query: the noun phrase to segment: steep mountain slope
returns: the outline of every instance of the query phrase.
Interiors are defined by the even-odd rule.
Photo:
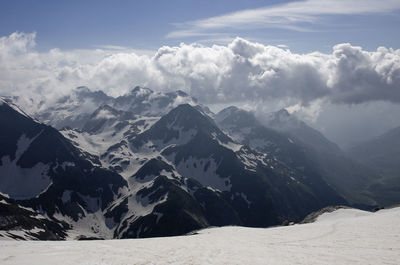
[[[119,190],[127,186],[126,181],[118,174],[92,165],[85,157],[86,155],[78,150],[56,130],[32,119],[11,103],[2,100],[0,107],[0,122],[3,126],[0,142],[0,192],[18,203],[48,216],[55,220],[66,221],[73,226],[80,226],[89,231],[93,227],[104,225],[104,220],[98,219],[97,213],[103,214],[107,206],[117,197]],[[80,222],[86,218],[94,218],[93,222],[89,224]]]
[[[382,205],[388,205],[400,202],[400,127],[397,127],[370,141],[360,143],[346,151],[354,159],[377,171],[380,177],[370,183],[369,189],[372,193],[376,194]]]
[[[291,115],[285,109],[272,114],[262,123],[257,120],[252,113],[247,112],[234,107],[229,107],[218,113],[215,118],[220,126],[241,143],[244,143],[257,150],[274,156],[288,165],[301,171],[307,176],[317,176],[329,184],[349,202],[353,204],[366,206],[376,204],[366,189],[366,182],[371,176],[370,172],[360,165],[350,160],[336,145],[325,138],[322,134]]]
[[[151,158],[156,158],[164,160],[176,170],[176,174],[188,179],[196,180],[202,185],[208,187],[230,204],[244,225],[255,226],[262,226],[278,224],[287,219],[298,219],[312,209],[316,209],[323,205],[340,203],[344,202],[338,195],[321,181],[308,182],[304,176],[281,162],[272,160],[249,148],[236,143],[228,136],[221,131],[210,117],[188,104],[184,104],[177,107],[164,116],[147,130],[133,138],[128,140],[132,155],[145,161]]]

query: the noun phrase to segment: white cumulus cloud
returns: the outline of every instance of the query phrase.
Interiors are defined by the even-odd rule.
[[[278,100],[306,106],[315,101],[328,101],[333,103],[352,104],[381,100],[400,103],[400,50],[381,47],[374,51],[366,51],[350,44],[339,44],[333,47],[332,53],[318,53],[296,54],[287,49],[265,45],[237,38],[225,46],[221,45],[205,46],[197,44],[184,44],[174,47],[163,46],[152,55],[140,55],[134,52],[122,52],[118,49],[108,50],[104,49],[64,51],[56,48],[46,52],[38,52],[35,48],[35,34],[14,33],[0,38],[0,95],[31,98],[36,105],[41,102],[47,102],[66,94],[74,87],[85,85],[94,90],[101,90],[112,95],[120,95],[137,85],[147,86],[155,90],[163,91],[180,89],[188,92],[204,103],[213,104],[221,103]]]

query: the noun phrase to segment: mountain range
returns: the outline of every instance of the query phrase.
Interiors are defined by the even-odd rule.
[[[16,239],[90,239],[129,238],[179,235],[210,226],[240,225],[254,227],[265,227],[300,221],[309,213],[327,206],[340,204],[371,208],[388,201],[371,187],[377,180],[377,168],[369,169],[355,151],[346,153],[320,133],[284,110],[273,113],[261,122],[250,112],[234,107],[229,107],[215,114],[183,91],[163,93],[142,87],[135,87],[127,94],[113,98],[100,91],[94,92],[85,87],[78,87],[71,94],[60,99],[49,107],[28,115],[10,100],[0,99],[0,122],[3,126],[0,141],[0,228]],[[392,195],[392,202],[399,198],[397,189]]]

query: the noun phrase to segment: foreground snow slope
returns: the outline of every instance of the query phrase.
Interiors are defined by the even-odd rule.
[[[0,264],[7,264],[147,264],[300,264],[400,264],[400,207],[371,213],[353,209],[341,209],[331,213],[326,213],[319,217],[315,223],[265,229],[237,227],[212,228],[200,231],[197,235],[162,238],[95,241],[69,241],[47,242],[21,241],[0,241]]]

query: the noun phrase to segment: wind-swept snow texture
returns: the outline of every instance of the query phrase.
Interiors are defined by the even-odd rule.
[[[319,217],[315,223],[263,229],[259,228],[229,227],[205,229],[193,235],[187,236],[160,238],[94,241],[39,242],[29,241],[0,241],[0,263],[5,264],[80,264],[220,264],[308,264],[400,264],[400,208],[394,208],[373,213],[352,209],[340,209],[331,213],[326,213]]]

